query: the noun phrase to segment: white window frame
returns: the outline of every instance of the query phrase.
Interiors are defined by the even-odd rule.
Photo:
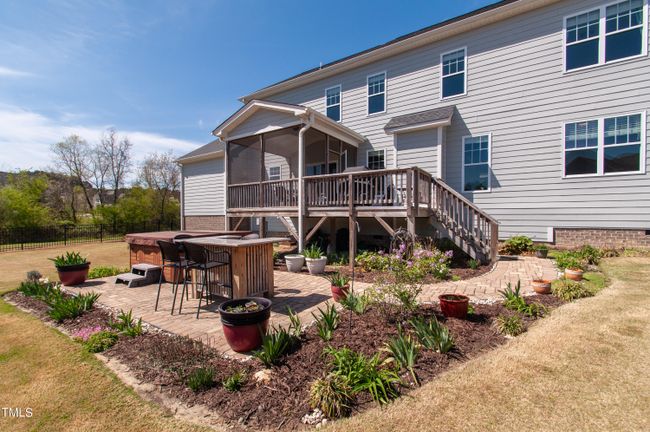
[[[329,87],[324,90],[325,104],[325,114],[327,117],[327,109],[334,106],[338,105],[339,109],[339,119],[337,122],[341,123],[343,118],[342,113],[342,86],[343,85],[339,84],[334,86]],[[336,88],[338,88],[339,92],[339,103],[337,104],[328,105],[327,97],[327,93],[330,89],[331,90]]]
[[[268,167],[268,175],[269,181],[277,181],[282,179],[282,166],[280,165],[273,165]],[[273,169],[276,168],[280,171],[279,172],[278,174],[279,178],[275,179],[272,179],[271,176],[271,169]]]
[[[439,86],[439,97],[441,101],[449,100],[465,96],[468,94],[468,55],[467,46],[463,46],[450,50],[444,52],[440,54],[440,64],[439,71],[440,75]],[[453,53],[462,50],[464,53],[464,71],[461,73],[464,73],[464,92],[462,93],[446,97],[443,97],[443,78],[447,77],[443,75],[443,58],[445,55]],[[446,76],[453,76],[458,74],[461,72],[457,72],[449,75]]]
[[[387,71],[381,71],[367,75],[366,80],[366,103],[367,107],[366,111],[367,117],[384,114],[387,112],[387,94],[388,86]],[[384,74],[384,90],[383,94],[384,98],[384,110],[372,113],[369,112],[369,99],[371,95],[369,93],[369,78]]]
[[[597,177],[603,177],[633,175],[642,175],[646,174],[647,157],[646,149],[647,133],[646,119],[647,115],[647,111],[637,111],[582,119],[573,120],[562,123],[562,178],[567,179]],[[615,172],[609,173],[604,173],[604,152],[606,147],[612,147],[628,145],[633,145],[634,143],[628,143],[617,145],[604,146],[604,123],[605,119],[626,116],[640,115],[641,115],[640,169],[637,171]],[[566,125],[576,123],[594,121],[598,122],[597,165],[597,172],[592,174],[584,174],[566,175]]]
[[[642,47],[641,54],[614,60],[605,61],[606,36],[630,30],[630,28],[610,33],[606,33],[606,11],[607,7],[620,3],[621,0],[606,3],[598,7],[594,7],[563,16],[563,23],[562,40],[563,52],[562,56],[563,60],[563,73],[568,74],[606,65],[637,59],[648,55],[648,0],[643,0],[643,16],[644,18],[642,28]],[[590,12],[595,10],[600,10],[599,26],[598,45],[599,52],[598,55],[598,63],[578,68],[567,70],[567,19]],[[575,43],[584,42],[596,38],[589,38]]]
[[[387,155],[386,148],[381,148],[383,149],[368,149],[366,152],[366,167],[370,168],[369,165],[369,156],[370,152],[383,152],[384,164],[384,168],[379,168],[382,169],[386,169],[387,165]]]
[[[488,193],[492,191],[491,186],[492,156],[492,133],[490,132],[488,133],[479,133],[468,135],[462,137],[462,157],[461,180],[462,189],[463,193],[467,194],[484,193]],[[465,190],[465,141],[469,138],[473,138],[480,137],[483,136],[488,136],[488,159],[487,163],[488,167],[488,185],[487,189],[483,190]],[[470,164],[469,166],[477,165],[481,165],[484,163],[480,163],[476,164]]]

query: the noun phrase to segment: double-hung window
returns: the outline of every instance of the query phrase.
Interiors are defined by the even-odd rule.
[[[281,166],[270,166],[268,172],[268,180],[271,181],[277,180],[281,180]]]
[[[367,111],[368,115],[377,113],[386,112],[386,72],[373,75],[367,77],[367,92],[368,96],[367,103],[368,108]]]
[[[625,0],[625,1],[613,3],[572,16],[566,17],[564,25],[565,29],[565,70],[568,71],[645,54],[647,50],[647,11],[646,0]]]
[[[367,167],[370,169],[385,169],[385,150],[381,149],[382,150],[369,150],[367,153]]]
[[[491,134],[478,136],[469,136],[463,138],[463,190],[467,192],[472,191],[490,190],[490,156]]]
[[[600,175],[630,173],[639,173],[645,171],[645,117],[642,113],[564,124],[564,175],[568,177],[578,175]]]
[[[452,52],[444,53],[441,56],[441,98],[447,98],[466,94],[466,47]]]
[[[338,85],[325,90],[326,110],[326,115],[331,119],[338,122],[341,120],[341,87],[342,86]]]

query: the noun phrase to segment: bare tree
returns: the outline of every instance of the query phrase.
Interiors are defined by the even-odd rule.
[[[100,145],[96,145],[91,150],[89,159],[90,165],[91,178],[90,180],[98,195],[100,205],[105,204],[104,200],[105,200],[106,183],[108,178],[110,166],[102,151],[102,147]]]
[[[104,159],[107,166],[107,183],[112,187],[113,193],[113,205],[117,202],[120,188],[124,186],[127,176],[130,171],[132,163],[131,154],[132,144],[127,137],[119,138],[115,129],[111,128],[106,131],[99,144],[99,157]]]
[[[144,186],[157,192],[159,197],[160,221],[164,222],[165,207],[170,198],[179,190],[180,184],[180,169],[175,160],[173,153],[170,151],[165,153],[153,153],[147,156],[140,167],[139,180]]]
[[[91,176],[90,163],[91,148],[85,140],[77,135],[70,135],[62,141],[52,145],[51,149],[55,156],[57,164],[57,170],[66,174],[73,178],[81,188],[89,208],[93,208],[91,197],[91,188],[88,180]]]

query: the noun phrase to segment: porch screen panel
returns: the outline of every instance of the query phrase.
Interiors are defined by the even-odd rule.
[[[237,184],[255,182],[261,181],[261,148],[259,136],[253,136],[239,140],[230,142],[229,153],[229,170],[228,172],[230,185]]]

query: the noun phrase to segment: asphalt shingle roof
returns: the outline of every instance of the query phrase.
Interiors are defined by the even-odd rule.
[[[455,105],[447,106],[419,112],[398,116],[393,118],[384,126],[384,130],[388,130],[423,124],[433,123],[441,121],[450,120],[455,110]]]
[[[199,157],[208,155],[217,152],[225,150],[225,145],[222,141],[217,139],[190,152],[184,155],[177,159],[177,162],[181,162]]]

